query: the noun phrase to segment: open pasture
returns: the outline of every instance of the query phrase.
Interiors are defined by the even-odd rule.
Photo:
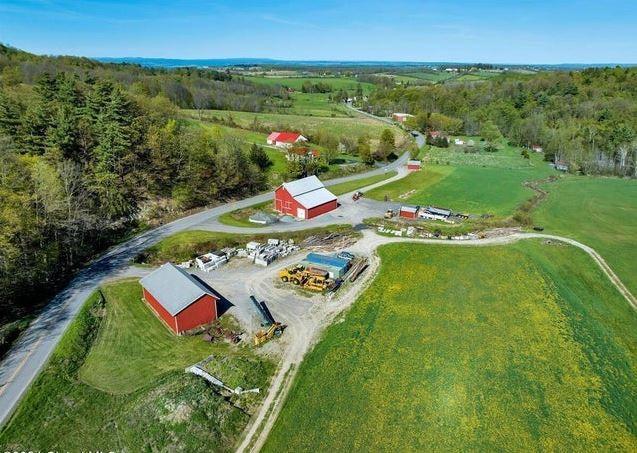
[[[378,249],[382,262],[379,274],[349,312],[331,326],[303,363],[263,451],[549,451],[634,451],[637,447],[637,357],[637,315],[585,252],[562,244],[527,241],[508,246],[456,247],[441,245],[393,244]]]
[[[522,184],[526,181],[537,179],[543,174],[534,168],[503,171],[497,167],[455,166],[427,165],[423,170],[412,173],[404,178],[368,192],[365,196],[382,201],[386,195],[389,200],[402,202],[408,204],[425,206],[432,205],[449,208],[455,211],[473,214],[491,214],[497,216],[507,216],[512,214],[517,206],[532,196],[534,192]]]
[[[544,189],[550,192],[548,198],[540,204],[533,214],[534,223],[544,227],[546,232],[571,237],[596,249],[605,259],[633,294],[637,294],[637,273],[634,268],[637,261],[637,180],[615,178],[567,176],[554,183],[545,184]]]

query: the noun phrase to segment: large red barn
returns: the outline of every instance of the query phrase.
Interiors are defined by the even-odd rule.
[[[338,207],[337,197],[325,188],[324,184],[315,176],[310,176],[301,179],[283,184],[277,188],[275,192],[274,207],[276,211],[293,216],[299,219],[310,219],[333,210]]]
[[[143,297],[153,310],[166,324],[174,333],[179,334],[211,322],[217,318],[217,302],[219,298],[208,287],[186,272],[170,263],[167,263],[139,281],[143,289]]]

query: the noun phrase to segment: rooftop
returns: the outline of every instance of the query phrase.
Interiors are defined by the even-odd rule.
[[[140,280],[140,284],[173,316],[179,313],[201,297],[205,295],[210,295],[216,299],[219,298],[204,285],[184,270],[175,266],[171,263],[167,263]]]

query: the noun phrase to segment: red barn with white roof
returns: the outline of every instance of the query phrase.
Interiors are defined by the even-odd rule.
[[[296,143],[303,142],[308,142],[307,138],[298,133],[290,132],[272,132],[267,138],[267,144],[272,145],[279,147],[290,147]]]
[[[275,210],[281,213],[293,216],[299,219],[310,219],[338,208],[337,197],[325,188],[324,184],[315,176],[310,176],[297,180],[283,184],[275,190],[274,206]]]
[[[417,171],[421,169],[421,161],[419,160],[409,160],[407,164],[407,169],[410,171]]]
[[[143,289],[143,298],[157,315],[174,333],[179,334],[211,322],[218,317],[217,304],[219,297],[208,287],[181,268],[176,267],[172,263],[167,263],[139,281]]]

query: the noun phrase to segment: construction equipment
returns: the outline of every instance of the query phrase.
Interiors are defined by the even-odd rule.
[[[300,285],[302,281],[305,270],[304,266],[298,264],[292,267],[286,268],[279,271],[279,277],[283,282],[287,282],[291,281],[294,285]]]
[[[305,267],[302,265],[297,265],[292,267],[283,269],[279,272],[280,279],[284,282],[290,282],[297,286],[301,286],[305,289],[316,291],[324,291],[329,288],[333,282],[329,277],[328,273],[322,269],[313,267]]]
[[[255,346],[261,345],[275,336],[280,336],[285,328],[286,326],[279,322],[275,321],[270,311],[264,301],[259,302],[252,294],[250,298],[254,306],[262,321],[261,324],[266,330],[259,330],[254,337],[254,342]]]
[[[363,193],[360,191],[356,191],[352,196],[353,201],[356,201],[363,197]]]
[[[271,339],[275,336],[280,336],[285,328],[286,327],[279,322],[276,322],[271,325],[265,330],[260,330],[255,334],[254,339],[254,343],[256,347],[266,342]]]
[[[395,215],[395,214],[394,210],[390,209],[389,209],[385,212],[384,217],[386,219],[392,219]]]

